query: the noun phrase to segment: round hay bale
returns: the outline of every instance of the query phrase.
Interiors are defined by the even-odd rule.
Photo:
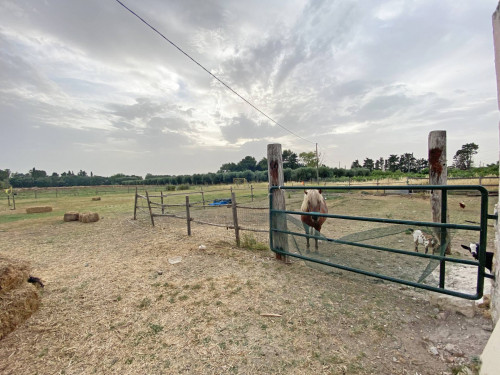
[[[1,295],[0,302],[0,340],[31,316],[39,307],[40,303],[40,297],[37,288],[31,284],[25,282],[16,288],[11,290],[6,293]]]
[[[27,281],[29,276],[29,268],[28,264],[23,262],[11,260],[6,258],[0,257],[0,296],[17,287]]]
[[[96,222],[99,220],[99,214],[97,213],[81,213],[79,216],[79,221],[83,223],[87,223]]]
[[[93,196],[92,201],[100,201],[101,199],[101,197],[94,197]]]
[[[67,222],[74,221],[78,221],[79,219],[79,213],[77,212],[71,211],[64,214],[64,221]]]
[[[33,213],[41,213],[50,212],[52,211],[52,207],[50,206],[37,206],[35,207],[30,207],[26,208],[26,211],[28,214]]]

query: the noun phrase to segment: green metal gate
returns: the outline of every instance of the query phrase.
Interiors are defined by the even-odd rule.
[[[417,186],[346,186],[342,187],[322,186],[308,186],[307,189],[322,189],[324,195],[332,192],[339,194],[354,191],[404,191],[408,192],[441,191],[441,223],[425,221],[403,220],[398,219],[342,215],[335,213],[324,214],[318,213],[306,213],[311,216],[325,217],[331,220],[348,221],[350,226],[356,223],[370,223],[377,226],[388,225],[393,229],[376,228],[359,233],[356,240],[350,235],[340,238],[332,238],[316,232],[308,234],[300,229],[300,215],[307,214],[297,210],[279,210],[273,208],[273,191],[280,190],[290,195],[291,190],[304,190],[304,187],[276,186],[270,188],[270,248],[275,253],[305,260],[317,264],[336,268],[402,284],[472,300],[482,298],[485,278],[492,278],[485,270],[488,219],[496,219],[496,216],[488,215],[488,192],[484,187],[475,185],[445,186],[419,185]],[[449,193],[458,194],[473,190],[480,200],[479,221],[472,224],[455,223],[447,222]],[[479,255],[477,261],[471,257],[457,257],[446,254],[446,248],[450,245],[452,232],[465,231],[476,236],[479,244]],[[394,246],[399,243],[405,243],[411,228],[428,228],[437,240],[437,247],[430,253],[418,252]],[[455,267],[460,273],[460,267],[471,269],[478,276],[472,292],[457,291],[446,286],[446,274],[449,267]],[[322,241],[321,247],[327,249],[317,254],[307,253],[299,242],[306,238]],[[410,277],[400,277],[389,274],[393,271],[415,273]],[[348,264],[336,261],[342,258],[341,254],[346,254],[343,259],[350,257]],[[381,237],[386,237],[390,245],[380,244]],[[385,231],[391,234],[376,237],[375,233]],[[367,266],[376,265],[377,270],[366,269]],[[356,253],[346,251],[345,248],[356,249]],[[371,236],[372,243],[367,243],[366,238]],[[399,236],[399,240],[391,239],[391,236]],[[365,256],[364,267],[359,266],[362,262]],[[361,248],[366,256],[358,253]]]

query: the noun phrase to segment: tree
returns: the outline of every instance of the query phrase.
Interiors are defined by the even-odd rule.
[[[297,169],[301,166],[299,162],[298,155],[290,150],[284,150],[282,154],[283,164],[283,168]]]
[[[373,159],[367,158],[366,157],[363,164],[363,168],[365,168],[369,170],[370,172],[373,171],[374,167],[374,163]]]
[[[316,168],[317,162],[317,160],[316,153],[312,151],[310,152],[303,152],[299,154],[299,156],[301,159],[305,167]]]
[[[453,159],[454,160],[453,165],[455,167],[462,170],[470,170],[473,165],[473,161],[472,159],[473,155],[477,154],[479,146],[474,143],[469,143],[464,145],[463,145],[461,149],[457,151]]]
[[[376,170],[383,170],[384,168],[384,159],[381,157],[375,161],[374,168]]]
[[[260,171],[266,171],[268,168],[268,161],[266,157],[263,157],[257,164],[257,170]]]
[[[396,172],[399,168],[399,158],[397,155],[393,154],[392,153],[386,161],[385,170],[388,170],[392,172]]]
[[[87,173],[85,172],[86,171],[80,170],[77,175],[83,177],[87,176]]]
[[[37,170],[34,168],[29,172],[31,176],[31,177],[35,179],[35,178],[39,178],[46,177],[47,175],[46,171],[41,170]]]
[[[361,166],[358,159],[356,159],[351,165],[351,169],[361,168]]]
[[[237,166],[238,167],[237,170],[240,171],[247,171],[245,170],[255,171],[257,166],[257,162],[255,158],[251,156],[247,156],[239,162]]]
[[[232,163],[226,163],[221,166],[218,172],[223,173],[231,172],[236,171],[238,167],[237,166],[235,163],[231,162]]]

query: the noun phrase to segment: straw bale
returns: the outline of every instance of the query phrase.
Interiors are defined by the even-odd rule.
[[[67,222],[74,221],[78,221],[79,219],[79,213],[77,212],[71,211],[64,214],[64,221]]]
[[[0,340],[31,316],[39,307],[40,303],[40,297],[37,288],[33,285],[25,282],[18,287],[0,296]]]
[[[27,280],[29,276],[29,267],[27,263],[22,262],[0,257],[0,296],[17,287]]]
[[[79,221],[83,223],[87,223],[96,222],[99,220],[99,215],[98,213],[94,213],[88,212],[90,213],[81,213],[79,216]]]
[[[26,212],[29,213],[39,213],[50,212],[52,211],[52,207],[50,206],[37,206],[33,207],[30,207],[26,208]]]
[[[100,201],[101,199],[101,197],[94,197],[93,196],[92,201]]]

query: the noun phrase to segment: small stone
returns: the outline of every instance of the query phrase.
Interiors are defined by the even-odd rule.
[[[159,270],[157,272],[158,275],[162,275],[163,273],[163,271]]]
[[[430,349],[428,349],[430,353],[437,356],[438,354],[439,356],[439,353],[436,347],[432,346],[430,347],[428,348]]]

